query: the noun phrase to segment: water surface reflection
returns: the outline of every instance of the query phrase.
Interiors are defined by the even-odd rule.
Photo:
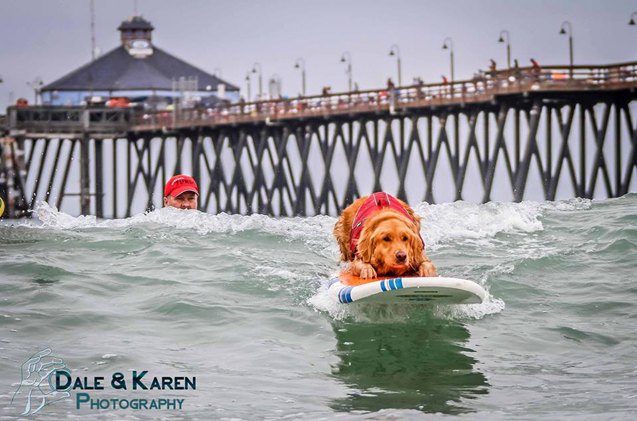
[[[488,392],[489,385],[485,376],[474,368],[477,361],[472,355],[473,350],[465,346],[471,334],[463,324],[456,321],[439,319],[428,313],[410,317],[409,323],[385,323],[345,321],[332,323],[337,339],[337,354],[340,359],[332,374],[352,389],[348,396],[331,402],[331,408],[340,411],[362,410],[375,411],[388,408],[401,409],[416,409],[430,413],[458,414],[472,411],[468,401]]]

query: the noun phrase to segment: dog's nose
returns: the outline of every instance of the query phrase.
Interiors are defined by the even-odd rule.
[[[399,251],[397,252],[396,253],[396,258],[398,262],[403,262],[406,260],[407,256],[407,254],[403,251]]]

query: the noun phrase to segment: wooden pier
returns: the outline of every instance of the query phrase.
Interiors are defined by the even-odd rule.
[[[46,107],[9,107],[4,125],[2,178],[11,216],[27,215],[38,200],[52,200],[61,209],[74,196],[80,197],[78,212],[105,217],[124,217],[161,203],[161,186],[173,173],[190,172],[198,179],[201,189],[200,208],[205,211],[283,215],[335,214],[357,196],[384,189],[409,200],[435,202],[479,197],[479,201],[494,200],[494,193],[508,192],[510,197],[495,197],[500,200],[524,200],[530,182],[541,191],[545,200],[554,200],[567,183],[573,197],[616,197],[628,192],[637,169],[635,107],[637,100],[637,62],[599,66],[555,66],[501,70],[477,75],[473,79],[446,84],[425,84],[384,89],[166,111],[138,108]],[[75,189],[70,185],[74,168],[80,177]]]

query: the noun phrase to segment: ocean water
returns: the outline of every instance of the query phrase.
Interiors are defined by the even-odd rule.
[[[637,193],[597,202],[578,199],[558,202],[417,204],[413,206],[423,218],[423,237],[441,275],[476,280],[490,292],[487,301],[478,305],[429,307],[349,306],[330,302],[325,283],[338,270],[337,247],[330,233],[336,218],[325,216],[279,219],[263,216],[212,215],[166,208],[120,221],[65,215],[41,203],[33,220],[0,223],[0,419],[13,419],[46,403],[36,414],[37,419],[388,419],[401,420],[456,415],[466,419],[633,419],[637,409]],[[95,400],[183,399],[182,409],[92,409],[86,404],[76,407],[81,392]],[[104,390],[76,389],[53,393],[44,378],[48,367],[63,366],[76,378],[104,377]],[[133,369],[150,377],[196,377],[196,390],[131,390]],[[130,379],[126,390],[112,388],[110,381],[116,372]],[[24,363],[47,348],[40,356],[41,365]]]

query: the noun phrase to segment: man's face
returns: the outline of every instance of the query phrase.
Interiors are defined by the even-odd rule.
[[[170,195],[164,198],[164,206],[168,207],[168,206],[177,208],[182,209],[197,209],[198,194],[191,192],[185,192],[175,197]]]

